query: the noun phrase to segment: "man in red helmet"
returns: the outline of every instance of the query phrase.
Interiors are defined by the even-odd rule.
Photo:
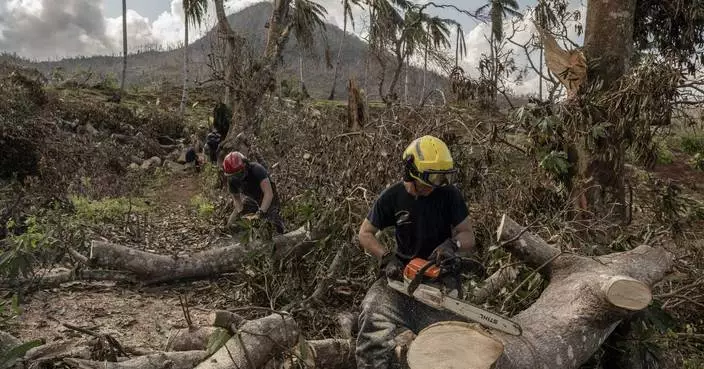
[[[240,216],[253,214],[257,217],[265,220],[272,224],[280,234],[284,232],[284,225],[279,213],[280,202],[275,185],[265,168],[258,163],[250,161],[239,152],[235,151],[227,154],[223,161],[223,168],[228,184],[228,190],[233,196],[235,208],[228,220],[228,227],[232,227]]]

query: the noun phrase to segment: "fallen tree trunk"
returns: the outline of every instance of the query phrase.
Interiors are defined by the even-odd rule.
[[[296,323],[291,316],[275,313],[268,316],[255,320],[248,321],[240,326],[232,337],[222,347],[206,360],[198,365],[196,369],[254,369],[261,368],[277,353],[286,351],[295,345],[299,340],[300,331]]]
[[[108,242],[94,240],[91,244],[91,248],[89,260],[92,265],[121,269],[134,273],[143,284],[151,284],[187,278],[202,278],[238,270],[242,262],[250,251],[266,247],[264,243],[260,242],[244,243],[246,244],[235,243],[231,245],[212,249],[185,256],[174,256],[151,253]],[[273,244],[276,249],[282,248],[293,243],[297,243],[304,239],[306,234],[299,230],[273,238]]]
[[[202,327],[186,328],[172,330],[165,346],[165,351],[185,351],[204,350],[212,353],[220,347],[213,348],[213,345],[217,345],[219,341],[224,343],[225,338],[230,338],[229,330],[213,326],[206,326]]]
[[[205,351],[184,351],[182,352],[159,352],[137,357],[124,361],[119,362],[97,361],[70,358],[64,359],[64,362],[71,367],[81,369],[192,369],[207,356]]]
[[[650,287],[662,279],[672,266],[672,255],[664,249],[642,245],[632,250],[599,257],[586,257],[561,252],[530,232],[526,232],[511,219],[505,216],[497,233],[498,238],[512,254],[540,271],[550,282],[537,301],[512,319],[522,326],[522,336],[518,337],[496,332],[487,333],[478,327],[463,328],[469,331],[457,336],[444,330],[442,325],[434,325],[421,332],[410,348],[408,364],[410,368],[426,368],[428,355],[434,358],[435,367],[454,368],[493,368],[497,369],[562,368],[568,369],[577,368],[588,360],[618,324],[632,312],[643,309],[649,304],[652,298]],[[426,350],[434,347],[454,347],[459,340],[466,341],[464,345],[487,347],[493,348],[470,366],[464,354],[444,351],[442,356]]]
[[[355,342],[350,339],[341,339],[333,338],[331,339],[315,340],[305,341],[304,343],[297,345],[290,359],[283,364],[284,369],[304,367],[306,368],[331,369],[352,369],[356,367],[355,358]]]
[[[112,270],[102,270],[84,269],[79,267],[74,269],[60,268],[56,268],[34,278],[14,280],[10,280],[3,284],[2,287],[10,287],[12,288],[20,286],[31,290],[37,288],[48,288],[57,287],[64,283],[76,281],[110,281],[131,283],[135,283],[135,276],[129,273]]]

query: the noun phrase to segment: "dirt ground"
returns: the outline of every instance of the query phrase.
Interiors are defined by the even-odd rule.
[[[47,342],[82,335],[65,327],[61,323],[67,323],[101,333],[110,334],[125,346],[151,350],[163,349],[171,329],[187,327],[178,295],[190,296],[207,287],[207,281],[195,281],[144,288],[117,284],[116,282],[90,282],[78,281],[64,284],[60,287],[35,292],[24,301],[17,326],[13,333],[23,340],[44,338]],[[207,247],[207,240],[215,236],[205,223],[195,220],[190,202],[192,197],[200,192],[199,178],[193,173],[170,176],[163,186],[148,196],[156,208],[150,213],[151,220],[148,233],[155,235],[147,248],[160,253],[195,250]],[[202,304],[209,299],[199,298],[198,303],[188,302],[192,322],[197,325],[205,324],[208,314],[215,306]]]

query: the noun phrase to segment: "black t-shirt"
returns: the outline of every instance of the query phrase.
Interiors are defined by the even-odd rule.
[[[372,224],[380,230],[390,226],[395,226],[395,235],[397,246],[396,254],[405,264],[414,257],[428,258],[434,249],[444,241],[452,236],[452,229],[464,220],[469,214],[467,206],[460,191],[453,185],[437,188],[428,196],[418,196],[417,199],[406,191],[403,182],[399,182],[384,190],[374,204],[367,217]]]
[[[257,204],[261,204],[263,197],[263,193],[260,184],[263,180],[269,178],[273,191],[273,198],[270,206],[279,205],[279,200],[275,185],[272,179],[268,175],[267,170],[261,165],[257,163],[248,163],[246,171],[246,176],[241,181],[231,177],[228,178],[228,187],[230,192],[234,194],[241,193],[257,201]]]

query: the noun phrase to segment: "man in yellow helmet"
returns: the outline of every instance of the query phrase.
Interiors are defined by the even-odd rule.
[[[472,251],[475,241],[467,207],[460,191],[450,184],[450,178],[456,171],[450,151],[444,141],[432,136],[423,136],[413,141],[403,153],[404,179],[382,191],[359,230],[359,243],[367,252],[380,260],[380,277],[368,291],[362,303],[356,347],[357,368],[387,368],[391,365],[395,344],[394,338],[402,331],[409,329],[416,333],[428,325],[441,320],[462,319],[450,313],[440,312],[388,287],[386,278],[401,279],[404,266],[414,257],[432,260],[441,266],[445,261],[455,259],[458,251]],[[394,225],[397,248],[394,252],[388,250],[374,237],[377,231]]]

